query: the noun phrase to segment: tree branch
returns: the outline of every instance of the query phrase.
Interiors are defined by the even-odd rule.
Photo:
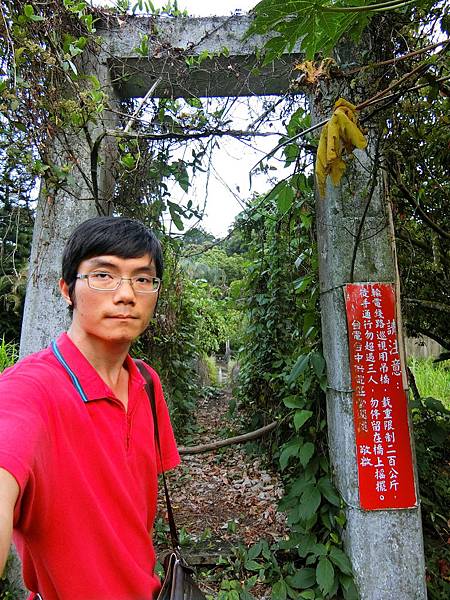
[[[412,371],[409,366],[406,366],[407,376],[408,374],[408,380],[409,386],[413,394],[414,400],[419,401],[420,401],[421,396],[416,383],[414,375]]]
[[[387,94],[399,86],[410,77],[415,76],[415,80],[426,71],[430,66],[422,63],[398,80],[389,85],[389,86],[365,101],[355,107],[355,111],[360,111],[365,108],[384,101],[392,96],[392,94],[386,97]],[[275,148],[265,155],[249,170],[251,174],[254,170],[264,159],[272,157],[279,149],[316,130],[322,127],[328,123],[329,119],[327,118],[303,131],[280,143]],[[400,95],[413,88],[409,87],[405,90],[396,92],[395,96]],[[421,88],[430,84],[426,83]]]
[[[427,46],[423,48],[406,54],[395,58],[354,68],[350,70],[343,72],[345,76],[351,75],[371,68],[375,68],[392,64],[395,64],[399,62],[422,54],[428,51],[450,42],[450,39],[447,39]]]
[[[278,425],[277,421],[251,432],[234,437],[205,444],[189,447],[179,447],[178,450],[181,455],[185,455],[196,454],[206,452],[227,446],[238,444],[259,438],[273,430]]]
[[[398,174],[393,174],[397,185],[402,192],[404,197],[420,216],[427,225],[440,236],[447,240],[450,240],[450,234],[434,222],[426,213],[423,209],[418,201],[416,201],[411,193],[400,178]],[[392,174],[392,169],[390,169],[390,170]]]
[[[333,6],[321,6],[319,11],[326,12],[348,13],[363,12],[371,12],[386,11],[391,10],[398,9],[411,4],[415,0],[390,0],[383,3],[369,5],[357,6],[347,6],[343,7]]]
[[[140,112],[142,112],[148,101],[153,95],[155,91],[163,79],[159,76],[154,83],[148,91],[145,96],[141,101],[138,107],[130,118],[127,124],[124,129],[124,133],[128,133],[131,128],[133,124],[136,120]]]
[[[405,302],[421,306],[425,308],[430,308],[437,311],[450,313],[450,305],[445,304],[438,302],[431,301],[419,299],[409,298],[404,298]]]
[[[282,133],[276,131],[266,132],[235,130],[225,130],[211,129],[203,132],[187,133],[170,132],[158,134],[159,133],[144,133],[126,132],[123,130],[110,130],[106,131],[105,135],[115,137],[158,140],[173,139],[179,139],[183,140],[192,139],[197,139],[214,136],[221,137],[225,136],[240,137],[266,137],[276,135],[280,136]]]
[[[410,237],[402,235],[402,233],[397,231],[396,234],[396,240],[403,242],[406,244],[412,245],[423,251],[427,256],[432,257],[433,255],[429,245],[415,238]]]
[[[433,331],[415,324],[414,323],[408,324],[408,328],[416,334],[423,335],[429,337],[445,348],[446,350],[450,350],[450,340],[445,339],[440,336]]]

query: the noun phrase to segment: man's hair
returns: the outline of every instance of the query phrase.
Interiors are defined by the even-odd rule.
[[[138,221],[123,217],[95,217],[84,222],[73,231],[65,246],[62,259],[62,277],[68,286],[70,298],[74,307],[74,292],[79,265],[84,260],[103,255],[112,255],[121,258],[138,258],[148,254],[153,260],[157,277],[162,278],[163,272],[163,259],[161,246],[157,238],[148,228]]]

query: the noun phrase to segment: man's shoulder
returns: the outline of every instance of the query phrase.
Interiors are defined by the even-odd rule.
[[[4,370],[0,375],[0,382],[4,383],[16,380],[31,380],[37,382],[49,382],[53,380],[58,369],[57,364],[50,349],[46,348],[26,356],[19,360],[16,364]]]
[[[151,377],[154,385],[156,384],[157,389],[161,389],[161,383],[160,378],[156,370],[150,365],[145,361],[139,358],[135,359],[131,359],[135,362],[135,364],[140,371],[139,364],[144,366],[144,367],[147,372]]]

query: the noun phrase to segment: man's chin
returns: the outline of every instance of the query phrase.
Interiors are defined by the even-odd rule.
[[[116,344],[130,344],[138,337],[139,333],[133,332],[116,332],[118,333],[110,334],[107,338],[109,343]]]

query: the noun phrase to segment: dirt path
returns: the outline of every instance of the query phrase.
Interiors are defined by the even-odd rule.
[[[282,494],[282,486],[277,476],[264,468],[262,460],[249,456],[241,444],[206,453],[182,456],[182,465],[169,475],[168,480],[178,528],[182,531],[182,541],[186,541],[186,552],[192,564],[216,564],[219,555],[229,555],[234,547],[243,544],[248,546],[263,538],[270,542],[283,537],[285,533],[284,517],[276,512],[276,506]],[[197,410],[198,432],[191,445],[204,443],[231,436],[225,431],[230,422],[227,415],[229,396],[226,392],[200,400]],[[160,494],[160,516],[165,512],[164,501]]]

